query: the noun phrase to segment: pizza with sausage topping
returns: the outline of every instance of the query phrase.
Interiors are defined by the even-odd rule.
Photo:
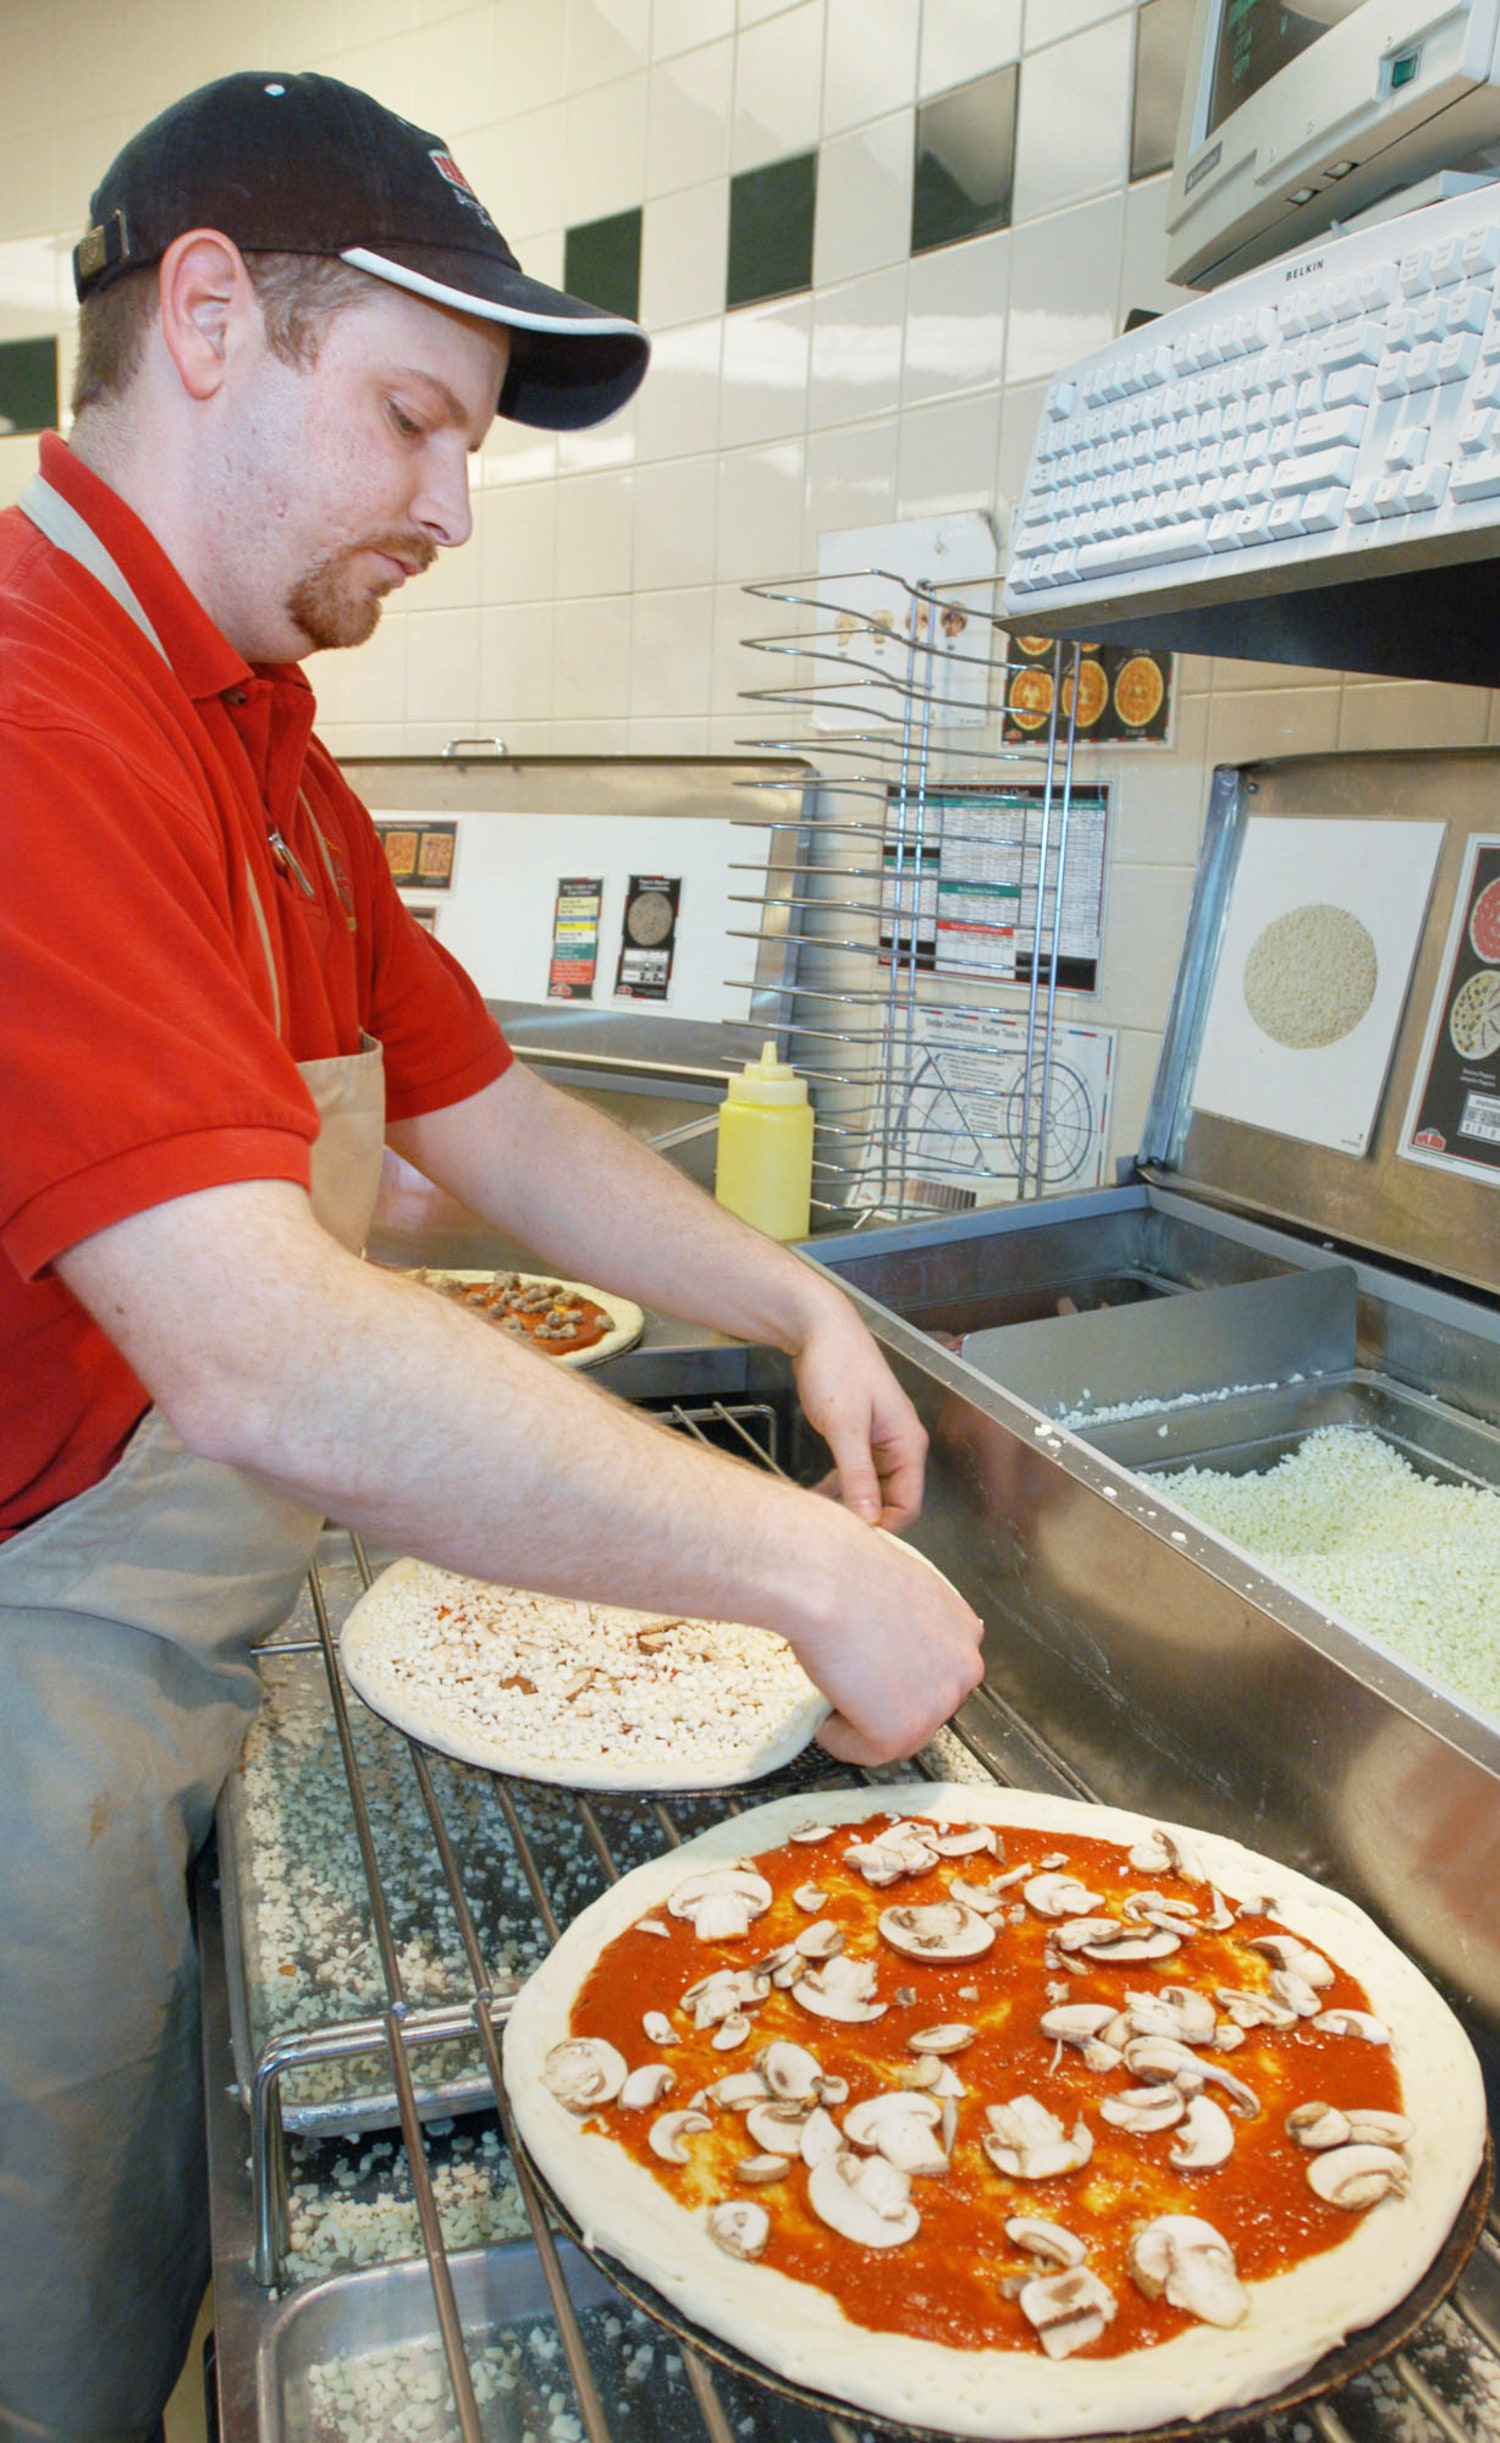
[[[791,2382],[889,2419],[981,2437],[1115,2433],[1207,2416],[1270,2396],[1406,2297],[1440,2249],[1484,2160],[1485,2116],[1479,2068],[1460,2024],[1422,1975],[1351,1902],[1235,1844],[1112,1810],[1014,1790],[925,1784],[776,1800],[632,1872],[578,1918],[516,2000],[504,2041],[506,2084],[522,2141],[591,2246],[643,2277],[685,2317]]]
[[[633,1345],[643,1331],[643,1312],[634,1302],[582,1285],[514,1271],[417,1269],[408,1276],[513,1338],[522,1339],[542,1354],[574,1367],[597,1364]]]

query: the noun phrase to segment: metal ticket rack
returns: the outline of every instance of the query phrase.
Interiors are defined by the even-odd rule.
[[[993,579],[936,587],[871,568],[855,578],[807,577],[747,586],[746,593],[798,615],[788,630],[744,639],[748,648],[792,667],[745,699],[795,715],[786,734],[755,740],[755,752],[810,756],[825,775],[799,822],[791,871],[758,867],[741,903],[755,911],[749,937],[791,945],[783,997],[794,1056],[815,1087],[814,1210],[851,1226],[1047,1193],[1049,1135],[1055,1086],[1053,1046],[1077,742],[1079,646],[1058,641],[1040,668],[1048,707],[1029,745],[994,744],[1017,660],[1010,635],[975,595]],[[945,805],[945,792],[980,790],[1016,775],[1040,786],[1036,817],[985,843],[1010,858],[1019,892],[1018,934],[1026,964],[1023,1038],[999,1133],[983,1137],[959,1118],[914,1120],[918,1087],[964,1047],[953,1030],[1000,1007],[987,976],[938,983],[925,938],[935,896],[936,857],[963,842],[961,809]],[[875,580],[904,605],[904,633],[882,632],[852,588]],[[948,727],[955,672],[986,710],[978,728]],[[964,645],[944,637],[944,615],[963,620]]]

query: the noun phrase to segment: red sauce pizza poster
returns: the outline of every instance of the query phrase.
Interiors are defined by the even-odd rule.
[[[1400,1150],[1403,1158],[1500,1182],[1500,836],[1482,834],[1469,840],[1433,1003],[1429,1015]]]

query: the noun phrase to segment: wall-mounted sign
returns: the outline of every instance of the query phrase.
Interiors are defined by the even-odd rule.
[[[553,917],[552,942],[547,984],[547,997],[563,1000],[592,1000],[597,972],[600,918],[604,887],[603,877],[564,877],[558,881]]]
[[[642,1000],[666,1000],[676,943],[681,878],[656,875],[632,875],[629,880],[622,920],[622,940],[615,986],[617,996]]]
[[[404,821],[375,823],[393,880],[399,889],[420,889],[424,891],[448,891],[453,885],[458,829],[457,820],[426,822]]]
[[[1085,642],[1081,648],[1077,680],[1078,707],[1076,733],[1079,745],[1170,744],[1174,656],[1147,649]],[[1056,689],[1056,649],[1054,639],[1011,634],[1002,729],[1004,744],[1046,746]],[[1061,696],[1058,711],[1059,737],[1064,735],[1074,707],[1073,646],[1064,643],[1060,658]]]
[[[1481,1177],[1500,1185],[1500,835],[1479,835],[1469,839],[1436,993],[1429,1015],[1399,1150],[1404,1159]]]
[[[883,954],[900,941],[902,963],[920,971],[1008,982],[1029,982],[1037,941],[1037,886],[1046,816],[1046,875],[1042,906],[1042,966],[1049,969],[1056,916],[1057,863],[1061,832],[1061,791],[1055,789],[1049,811],[1042,785],[1018,784],[996,789],[935,789],[928,798],[919,867],[911,846],[893,843],[890,827],[900,810],[893,792],[887,819],[880,940]],[[1058,942],[1057,986],[1081,992],[1096,991],[1101,944],[1109,803],[1107,784],[1075,782],[1071,791]],[[915,911],[916,940],[913,960],[912,919]]]

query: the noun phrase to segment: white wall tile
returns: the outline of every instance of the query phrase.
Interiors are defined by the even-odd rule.
[[[558,602],[554,611],[553,712],[557,721],[623,720],[628,712],[631,606],[628,596],[620,595],[604,599]]]
[[[784,707],[746,701],[747,692],[781,686],[792,665],[781,656],[757,652],[746,643],[746,638],[766,638],[786,633],[793,621],[786,607],[747,596],[735,585],[720,585],[715,593],[711,711],[715,719],[733,721],[738,738],[785,736],[792,717]],[[723,751],[722,733],[715,741],[716,751]]]
[[[1022,0],[925,0],[922,17],[918,93],[924,99],[974,80],[1017,58],[1021,47]]]
[[[560,478],[557,489],[557,593],[560,600],[576,596],[627,593],[630,589],[634,478],[629,472],[611,472]]]
[[[633,608],[630,689],[630,718],[708,717],[712,676],[714,595],[711,587],[637,594]]]
[[[1122,13],[1134,14],[1135,0],[1026,0],[1025,25],[1025,44],[1028,52],[1070,36],[1080,30]]]
[[[1264,757],[1332,751],[1338,744],[1341,688],[1331,687],[1215,695],[1210,700],[1208,759],[1210,764],[1249,762]]]
[[[902,517],[926,517],[970,507],[989,509],[993,501],[999,437],[999,401],[992,394],[907,410],[901,418],[897,476],[897,514]]]
[[[401,589],[404,608],[416,613],[442,609],[474,609],[480,600],[481,566],[477,512],[487,496],[481,491],[471,491],[470,504],[476,528],[461,546],[441,548],[431,566]]]
[[[694,453],[715,447],[718,439],[723,319],[719,317],[654,333],[650,367],[636,399],[636,423],[640,456],[643,460]]]
[[[312,660],[308,673],[316,695],[320,731],[329,718],[358,722],[401,722],[406,710],[406,657],[409,620],[406,614],[387,606],[371,640],[360,649],[319,654]]]
[[[1167,1012],[1191,894],[1192,872],[1180,866],[1117,865],[1109,878],[1107,921],[1096,1014],[1108,1024],[1160,1030]]]
[[[650,0],[566,0],[566,76],[569,93],[619,77],[644,67],[650,51]]]
[[[723,446],[779,438],[804,429],[810,361],[811,301],[804,296],[745,308],[725,316],[720,436]]]
[[[636,458],[636,409],[633,401],[599,424],[557,434],[558,472],[562,474],[600,471],[631,466]]]
[[[511,243],[517,230],[562,227],[565,213],[564,154],[564,106],[559,102],[473,133],[466,140],[459,158],[467,177]],[[533,265],[523,256],[528,272]]]
[[[120,109],[125,60],[125,19],[119,0],[100,0],[98,5],[59,11],[49,33],[40,28],[18,39],[23,46],[33,43],[49,74],[50,89],[38,116],[48,116],[60,123],[104,117]],[[27,124],[11,115],[23,106],[23,96],[7,95],[3,106],[7,128]],[[0,52],[0,76],[9,65],[7,44]]]
[[[1115,1162],[1122,1157],[1133,1157],[1142,1146],[1160,1048],[1160,1037],[1154,1032],[1123,1028],[1118,1032],[1112,1094],[1106,1176],[1107,1183],[1113,1184]]]
[[[728,234],[729,182],[727,175],[645,204],[643,219],[640,317],[649,331],[656,333],[668,326],[724,312]]]
[[[909,108],[849,134],[825,140],[819,154],[814,253],[814,281],[820,286],[884,266],[906,262],[910,246],[913,164],[913,113]]]
[[[799,562],[806,452],[801,439],[752,449],[726,451],[721,458],[718,504],[716,573],[721,581],[741,583],[794,572]]]
[[[1011,246],[1010,232],[999,232],[926,253],[912,260],[909,273],[908,314],[902,393],[904,405],[915,405],[942,396],[999,385],[1004,354]]]
[[[1490,706],[1488,690],[1463,686],[1423,683],[1347,684],[1343,692],[1338,745],[1348,751],[1398,747],[1469,747],[1486,742]]]
[[[480,558],[480,599],[483,603],[550,602],[556,587],[556,483],[550,481],[506,484],[484,491],[478,503],[476,542]]]
[[[728,174],[735,45],[723,39],[656,65],[649,73],[645,193],[647,198],[679,191]]]
[[[1128,173],[1133,17],[1119,16],[1086,34],[1027,57],[1021,68],[1014,190],[1014,219],[1018,223],[1125,184]]]
[[[624,716],[613,719],[557,719],[549,726],[547,753],[602,757],[619,755],[628,752],[630,743],[630,723]]]
[[[894,410],[899,399],[908,274],[901,264],[818,292],[814,297],[809,422],[812,428],[827,427]]]
[[[1266,690],[1307,685],[1338,685],[1342,674],[1310,666],[1233,660],[1220,657],[1207,664],[1211,680],[1211,692],[1220,696],[1242,689]]]
[[[801,0],[801,4],[741,31],[737,41],[731,161],[736,172],[811,150],[817,144],[820,122],[823,16],[821,0]]]
[[[807,450],[807,476],[803,536],[798,561],[803,570],[816,569],[820,534],[849,528],[890,522],[896,512],[896,468],[899,422],[893,415],[866,423],[810,435]]]
[[[480,622],[479,719],[499,730],[514,751],[516,724],[546,720],[551,716],[554,611],[550,602],[523,606],[491,605],[483,611]]]
[[[103,119],[69,123],[59,127],[52,139],[52,182],[50,218],[63,227],[79,233],[85,225],[89,199],[109,163],[134,131],[124,114],[114,114]]]
[[[715,576],[720,462],[715,453],[643,466],[635,479],[633,581],[637,593],[659,588],[691,586],[712,582]]]
[[[828,0],[825,39],[823,130],[828,135],[909,105],[915,92],[921,0]]]
[[[491,66],[491,109],[493,117],[508,119],[562,100],[565,90],[567,12],[558,0],[503,0],[494,32]]]
[[[81,227],[88,195],[80,203],[75,199],[64,224],[54,199],[53,178],[54,136],[49,126],[41,132],[0,138],[0,228],[8,239],[67,226],[76,234]]]
[[[1205,765],[1209,708],[1206,696],[1179,697],[1174,701],[1171,749],[1140,747],[1108,758],[1114,832],[1112,855],[1117,863],[1192,866],[1196,859],[1207,803],[1209,780]]]
[[[406,614],[406,716],[409,721],[438,722],[451,726],[455,734],[474,721],[478,711],[479,624],[469,611],[447,610],[427,612],[414,610]]]
[[[554,434],[497,417],[490,427],[477,462],[477,475],[484,487],[514,483],[540,482],[555,476],[557,465],[557,440]],[[475,471],[471,471],[471,484],[475,479]]]
[[[735,27],[735,0],[653,0],[651,39],[653,57],[661,59],[733,32]]]
[[[565,231],[560,221],[550,226],[534,223],[512,240],[512,248],[529,276],[556,287],[564,286]]]
[[[569,96],[565,110],[564,225],[573,226],[627,210],[641,201],[644,171],[647,79],[643,72]]]
[[[705,718],[644,718],[632,715],[627,726],[628,753],[645,756],[700,756],[711,752],[709,719]]]
[[[1010,306],[1005,374],[1008,384],[1034,380],[1106,344],[1115,335],[1122,218],[1122,202],[1113,196],[1017,228],[1012,235]]]

